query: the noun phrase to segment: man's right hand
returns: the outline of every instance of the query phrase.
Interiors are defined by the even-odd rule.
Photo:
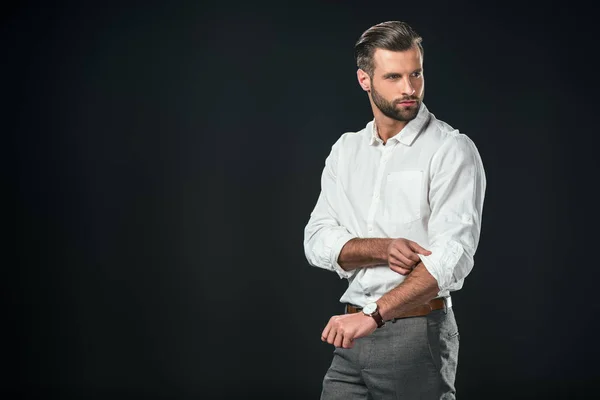
[[[425,249],[415,242],[404,238],[399,238],[391,241],[387,249],[388,257],[388,263],[391,270],[403,275],[408,275],[421,260],[418,256],[418,254],[426,255],[430,255],[431,251]]]

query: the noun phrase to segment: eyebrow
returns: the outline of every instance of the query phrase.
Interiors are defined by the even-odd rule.
[[[383,75],[384,78],[390,78],[388,77],[399,75],[397,76],[402,76],[402,74],[395,72],[390,72]],[[419,68],[411,72],[411,74],[417,72],[421,72],[424,70],[421,68]]]

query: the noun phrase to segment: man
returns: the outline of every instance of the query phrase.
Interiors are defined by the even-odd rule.
[[[429,112],[424,103],[423,50],[420,37],[406,22],[392,21],[375,25],[363,33],[355,45],[358,82],[369,98],[374,117],[361,131],[344,133],[333,146],[326,160],[321,182],[321,192],[305,229],[304,246],[307,259],[311,265],[334,271],[349,282],[348,288],[339,300],[346,305],[344,315],[333,316],[323,330],[321,339],[335,346],[333,359],[323,381],[322,399],[455,399],[454,384],[458,358],[459,334],[449,294],[461,288],[474,263],[474,255],[479,241],[486,180],[481,158],[472,140]]]

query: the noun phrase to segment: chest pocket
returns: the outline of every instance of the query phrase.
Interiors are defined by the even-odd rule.
[[[417,220],[421,218],[422,177],[422,171],[412,170],[392,172],[387,176],[385,192],[385,216],[389,223],[408,223]]]

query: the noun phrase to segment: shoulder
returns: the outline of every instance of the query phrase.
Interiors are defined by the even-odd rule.
[[[336,140],[332,146],[332,150],[337,151],[345,151],[355,149],[366,143],[368,143],[371,132],[372,120],[363,129],[356,131],[347,131],[341,134]]]
[[[464,156],[475,156],[479,157],[477,148],[473,140],[466,134],[460,131],[444,121],[437,119],[432,113],[431,119],[427,128],[427,135],[424,136],[437,151],[435,151],[438,156],[442,154],[451,153]]]

